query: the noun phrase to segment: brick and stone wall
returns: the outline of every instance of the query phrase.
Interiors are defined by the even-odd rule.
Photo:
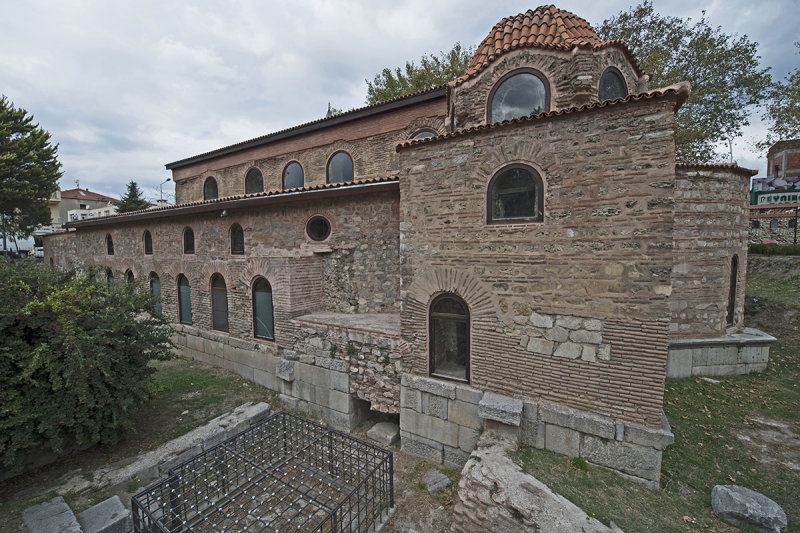
[[[548,401],[645,426],[660,427],[669,316],[668,300],[671,288],[674,186],[673,97],[666,97],[590,111],[485,128],[444,139],[401,147],[401,220],[400,224],[402,331],[410,350],[406,367],[415,374],[428,375],[427,315],[430,299],[443,292],[454,292],[465,300],[470,309],[470,382],[478,389]],[[544,181],[544,222],[523,224],[486,224],[486,186],[496,172],[511,163],[524,163],[538,170]]]
[[[599,80],[604,70],[610,66],[616,67],[623,75],[630,93],[638,93],[647,89],[648,78],[638,77],[629,61],[622,51],[613,46],[596,51],[583,50],[565,51],[523,48],[505,54],[473,78],[454,86],[451,96],[452,108],[446,124],[453,124],[456,130],[467,128],[487,123],[488,98],[492,89],[503,76],[519,68],[533,68],[542,73],[549,83],[551,111],[597,102]]]
[[[676,169],[674,242],[672,279],[670,338],[693,338],[718,337],[743,328],[745,283],[747,266],[748,217],[749,205],[748,192],[750,171],[736,167],[725,167],[677,165]],[[736,254],[738,262],[737,290],[733,323],[728,326],[727,315],[732,259]]]
[[[766,240],[773,240],[778,244],[795,244],[800,243],[800,233],[797,226],[800,222],[800,217],[798,213],[800,206],[791,207],[751,209],[749,239],[749,243],[761,243]],[[752,224],[758,220],[758,228]]]

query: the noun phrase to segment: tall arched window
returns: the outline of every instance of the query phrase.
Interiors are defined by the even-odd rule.
[[[153,248],[152,235],[147,229],[144,233],[144,251],[145,255],[153,255]]]
[[[245,245],[244,240],[244,233],[242,227],[238,223],[234,223],[230,229],[230,253],[240,255],[244,254],[244,249]]]
[[[128,268],[125,272],[125,279],[127,283],[133,283],[135,279],[133,272],[129,269]]]
[[[218,189],[216,180],[212,177],[208,177],[204,183],[203,192],[204,196],[204,200],[209,200],[218,198]]]
[[[194,235],[192,228],[186,227],[183,232],[183,254],[194,254],[195,250]]]
[[[733,326],[735,318],[737,286],[738,274],[738,255],[733,255],[731,260],[730,275],[729,287],[728,304],[726,321],[728,326]]]
[[[251,168],[247,173],[245,179],[245,193],[250,194],[263,192],[264,188],[262,172],[256,168]]]
[[[489,224],[497,223],[538,222],[543,220],[543,186],[541,177],[534,169],[526,165],[514,164],[501,169],[490,181],[487,191],[487,220]]]
[[[339,151],[332,156],[328,162],[327,169],[327,183],[336,183],[352,181],[354,177],[353,162],[352,158],[347,152]]]
[[[160,315],[162,313],[161,294],[161,289],[160,280],[158,276],[155,272],[151,272],[149,278],[151,294],[155,297],[156,300],[154,305],[154,309],[155,313]]]
[[[228,311],[227,290],[224,278],[219,274],[213,274],[211,281],[212,325],[213,329],[220,331],[228,331]]]
[[[489,94],[489,122],[493,123],[548,111],[549,105],[549,87],[545,78],[539,71],[532,69],[519,69],[507,75],[498,82]]]
[[[253,283],[252,295],[254,335],[256,337],[274,340],[274,316],[271,285],[263,278],[259,278]]]
[[[180,274],[177,279],[178,285],[178,296],[179,318],[179,322],[187,324],[192,324],[191,290],[188,279],[182,274]]]
[[[110,234],[106,234],[106,239],[107,255],[114,255],[114,247],[113,240]]]
[[[464,381],[469,381],[469,360],[470,344],[469,339],[470,321],[468,307],[462,299],[452,293],[445,293],[435,298],[431,304],[429,314],[429,367],[431,376]]]
[[[108,287],[111,288],[113,287],[113,272],[110,268],[106,268],[106,278]]]
[[[622,75],[619,70],[614,67],[608,67],[601,76],[598,89],[598,101],[602,102],[607,100],[611,100],[621,98],[625,98],[628,94],[627,86]]]
[[[283,189],[302,188],[304,184],[304,172],[302,167],[298,161],[292,161],[284,167],[283,176]]]

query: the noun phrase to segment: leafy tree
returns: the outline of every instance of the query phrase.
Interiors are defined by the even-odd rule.
[[[741,136],[743,127],[749,124],[749,106],[760,105],[768,93],[771,81],[767,68],[761,68],[756,44],[744,36],[724,34],[721,27],[713,27],[705,17],[705,11],[698,22],[654,13],[651,1],[647,1],[604,21],[597,31],[603,39],[616,39],[625,42],[639,61],[642,68],[651,75],[651,89],[686,80],[692,84],[692,94],[676,116],[676,147],[678,160],[688,162],[710,161],[715,158],[715,147],[720,143]]]
[[[765,143],[760,143],[760,148],[766,148],[778,141],[800,138],[800,66],[788,73],[783,82],[778,82],[770,89],[769,98],[763,118],[772,124]],[[800,42],[794,42],[795,46],[800,49]]]
[[[371,105],[398,97],[433,88],[448,82],[464,74],[474,52],[474,48],[462,48],[461,43],[456,43],[449,53],[440,52],[439,56],[433,56],[423,55],[419,65],[407,61],[404,68],[398,67],[394,69],[384,68],[381,73],[375,76],[373,81],[365,80],[368,88],[366,103]]]
[[[45,448],[62,454],[73,448],[97,443],[114,444],[123,430],[131,426],[136,405],[148,397],[149,378],[154,371],[148,361],[170,357],[171,330],[166,319],[155,311],[155,299],[146,288],[122,282],[112,287],[107,286],[105,275],[92,271],[82,274],[0,258],[0,464],[11,468]]]
[[[6,223],[6,229],[13,225],[22,235],[29,234],[34,228],[51,222],[47,199],[58,190],[57,180],[63,175],[60,170],[61,166],[57,159],[57,145],[51,144],[50,134],[33,122],[33,116],[29,115],[26,110],[15,107],[4,95],[0,95],[0,214]]]
[[[117,212],[122,213],[147,209],[150,205],[150,203],[144,199],[136,181],[131,180],[127,185],[127,192],[122,197],[119,203],[117,203]]]

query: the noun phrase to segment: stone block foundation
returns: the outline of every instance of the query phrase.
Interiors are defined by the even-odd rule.
[[[738,375],[764,371],[768,365],[770,345],[777,340],[774,337],[754,328],[746,328],[741,332],[717,338],[703,339],[670,339],[667,363],[667,377],[713,376]]]
[[[519,443],[573,457],[581,457],[590,463],[612,469],[629,479],[654,489],[659,487],[662,451],[674,441],[667,418],[662,416],[661,428],[647,428],[573,409],[549,402],[506,397],[490,392],[484,392],[463,384],[404,373],[401,382],[400,416],[401,446],[403,451],[438,464],[460,468],[467,462],[484,428],[514,436]]]

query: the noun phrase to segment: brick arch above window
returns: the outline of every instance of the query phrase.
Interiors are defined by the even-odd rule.
[[[435,298],[444,293],[452,293],[463,299],[469,307],[472,320],[489,319],[496,317],[496,312],[499,306],[495,296],[484,284],[481,280],[468,272],[451,268],[438,268],[428,267],[416,275],[408,290],[408,297],[416,301],[427,309]]]
[[[204,283],[211,283],[209,281],[214,274],[221,274],[225,280],[231,280],[232,278],[227,261],[213,260],[203,263],[198,272],[198,276],[201,280],[205,280]]]
[[[258,258],[249,260],[238,280],[244,285],[251,288],[256,279],[261,278],[265,278],[272,288],[273,302],[285,302],[288,297],[288,287],[286,282],[287,270],[290,266],[282,259],[278,265],[274,260],[266,258]]]

